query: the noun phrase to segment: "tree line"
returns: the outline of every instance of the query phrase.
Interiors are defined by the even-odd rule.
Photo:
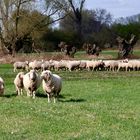
[[[117,19],[116,21],[113,21],[112,15],[104,9],[93,9],[89,10],[85,8],[86,0],[0,0],[0,43],[1,51],[6,54],[6,53],[10,54],[14,56],[15,53],[22,52],[28,53],[32,52],[53,51],[60,51],[61,49],[59,46],[60,42],[66,42],[66,45],[73,46],[77,49],[84,49],[82,44],[94,44],[100,48],[110,48],[117,45],[119,47],[120,45],[117,40],[118,37],[124,38],[126,41],[131,39],[132,35],[135,35],[137,40],[139,39],[140,35],[140,15],[136,15],[131,17]]]

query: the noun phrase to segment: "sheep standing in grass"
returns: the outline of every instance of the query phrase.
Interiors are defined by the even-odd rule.
[[[20,69],[28,71],[29,65],[28,67],[29,62],[28,61],[22,62],[18,61],[20,62],[16,62],[13,64],[14,68],[14,72],[15,72],[18,70],[16,69]]]
[[[3,95],[4,93],[4,81],[0,76],[0,95]]]
[[[56,97],[57,99],[62,88],[62,81],[61,77],[55,74],[52,74],[52,72],[48,70],[44,71],[43,71],[41,75],[42,80],[43,79],[42,83],[43,89],[47,95],[48,97],[48,102],[50,102],[50,98],[53,97],[54,97],[54,104],[56,101]]]
[[[81,62],[82,61],[73,60],[75,61],[68,61],[66,65],[66,67],[67,67],[69,71],[71,71],[77,68],[79,68],[79,66]]]
[[[28,72],[28,73],[24,75],[23,80],[23,84],[25,89],[27,93],[27,96],[33,96],[31,97],[35,98],[35,93],[37,89],[38,89],[40,85],[42,80],[41,79],[39,75],[37,74],[35,70],[30,70],[30,72]]]
[[[42,65],[41,63],[41,71],[42,71],[50,69],[50,62],[49,61],[45,61]]]
[[[35,70],[40,70],[41,68],[41,66],[44,62],[44,60],[39,61],[35,60],[29,63],[29,68]]]
[[[17,95],[22,95],[23,93],[23,87],[24,89],[23,82],[24,72],[19,72],[14,80],[14,82],[16,89]]]

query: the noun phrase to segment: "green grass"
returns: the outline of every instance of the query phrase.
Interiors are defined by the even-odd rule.
[[[15,88],[13,83],[16,73],[13,73],[12,65],[8,64],[0,65],[0,75],[5,81],[5,96],[0,98],[0,139],[5,140],[20,140],[24,139],[29,140],[80,140],[140,140],[140,85],[139,81],[140,77],[140,72],[138,71],[124,72],[122,71],[118,73],[116,72],[105,72],[107,71],[89,72],[85,71],[79,72],[67,72],[63,71],[57,72],[56,73],[63,77],[63,87],[60,98],[60,101],[55,104],[53,103],[47,103],[47,98],[48,97],[44,96],[41,86],[38,91],[40,96],[37,96],[36,99],[33,99],[26,97],[26,94],[22,96],[15,96]]]

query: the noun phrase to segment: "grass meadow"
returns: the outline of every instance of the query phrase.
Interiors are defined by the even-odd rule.
[[[140,140],[140,71],[121,72],[95,71],[90,72],[86,71],[71,71],[73,72],[64,71],[54,72],[61,76],[63,80],[63,89],[62,89],[59,101],[55,105],[52,101],[52,103],[47,103],[47,97],[43,94],[42,87],[38,89],[36,98],[32,99],[26,96],[26,92],[23,96],[16,96],[15,89],[13,81],[17,73],[13,73],[13,69],[11,64],[0,64],[0,76],[4,78],[5,84],[5,95],[2,97],[0,97],[0,140]]]

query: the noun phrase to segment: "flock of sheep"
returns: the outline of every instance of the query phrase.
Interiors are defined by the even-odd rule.
[[[43,71],[40,75],[35,71],[37,70],[31,70],[25,74],[23,73],[25,72],[19,72],[16,76],[14,80],[14,84],[16,88],[17,95],[21,95],[23,94],[23,90],[24,88],[27,93],[27,96],[32,96],[30,97],[35,98],[35,95],[38,88],[39,88],[42,82],[43,91],[47,94],[48,98],[48,101],[49,103],[52,96],[54,99],[54,103],[56,102],[56,98],[57,99],[62,88],[62,81],[61,77],[57,75],[52,73],[51,71],[47,70]],[[4,81],[1,77],[0,80],[0,92],[2,96],[4,93]]]
[[[106,70],[115,71],[126,70],[124,71],[133,70],[139,70],[140,68],[140,61],[139,59],[131,60],[125,59],[123,60],[62,60],[58,61],[54,60],[44,61],[38,61],[36,60],[29,63],[28,61],[24,62],[15,62],[14,65],[14,72],[18,70],[16,69],[24,69],[28,71],[31,69],[44,71],[45,70],[70,70],[68,71],[77,70],[83,70],[85,69],[89,71],[92,70]]]
[[[16,89],[17,95],[22,95],[23,93],[23,89],[27,92],[27,96],[32,96],[30,97],[35,98],[36,91],[40,86],[42,82],[42,87],[45,93],[47,94],[48,98],[48,102],[50,102],[51,97],[53,97],[55,103],[62,88],[62,79],[61,77],[57,75],[52,73],[51,70],[58,70],[62,69],[71,71],[74,70],[83,70],[85,69],[89,71],[92,70],[108,70],[115,71],[126,70],[124,71],[133,70],[139,70],[140,68],[140,61],[139,59],[133,60],[123,59],[125,60],[72,60],[64,60],[58,61],[54,60],[44,61],[38,61],[36,60],[29,63],[28,61],[22,62],[16,62],[13,64],[14,70],[14,72],[18,71],[18,69],[26,70],[27,71],[26,75],[24,72],[19,72],[16,76],[14,82]],[[4,93],[4,81],[0,76],[0,94],[3,95]],[[42,70],[41,74],[38,74],[38,70]]]

